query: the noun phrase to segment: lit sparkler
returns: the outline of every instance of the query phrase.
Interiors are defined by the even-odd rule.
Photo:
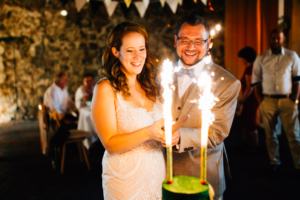
[[[163,70],[161,74],[162,80],[161,79],[161,84],[164,89],[163,93],[162,95],[164,99],[163,110],[163,115],[165,120],[164,124],[165,132],[165,137],[167,153],[167,181],[170,185],[173,181],[173,174],[172,153],[172,146],[171,142],[172,138],[172,115],[171,111],[172,101],[172,94],[174,87],[172,84],[173,82],[173,77],[172,79],[173,74],[173,70],[172,61],[171,63],[168,59],[164,61],[163,66]]]
[[[202,72],[198,80],[198,85],[200,89],[200,97],[198,101],[199,107],[202,111],[202,119],[201,132],[201,136],[198,138],[201,138],[201,161],[200,159],[201,164],[200,177],[201,184],[205,184],[207,183],[206,179],[207,163],[207,143],[209,130],[209,126],[214,120],[214,116],[211,112],[211,110],[217,100],[211,92],[212,81],[210,76],[206,72]],[[207,64],[211,61],[210,56],[205,57],[206,64]],[[214,72],[212,72],[211,75],[214,75]]]

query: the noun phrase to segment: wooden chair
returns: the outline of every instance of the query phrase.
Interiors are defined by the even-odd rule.
[[[39,104],[38,108],[39,108],[38,116],[40,132],[41,145],[41,149],[43,154],[48,155],[49,153],[50,135],[49,125],[47,117],[47,107],[43,104]]]
[[[66,145],[72,143],[77,143],[78,149],[79,151],[80,161],[83,162],[82,156],[83,158],[83,155],[88,169],[90,170],[90,167],[86,152],[85,147],[84,149],[83,141],[90,135],[89,132],[80,130],[73,129],[75,130],[69,130],[70,134],[71,133],[67,140],[67,141],[64,142],[62,147],[61,162],[61,174],[63,174],[64,169],[65,153],[66,149]],[[51,119],[55,121],[56,126],[55,130],[57,130],[60,126],[61,125],[59,120],[57,114],[56,110],[52,110],[49,114]]]

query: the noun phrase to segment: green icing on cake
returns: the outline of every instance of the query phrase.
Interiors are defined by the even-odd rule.
[[[200,179],[195,177],[185,176],[176,176],[172,178],[174,179],[172,184],[168,184],[166,178],[163,182],[163,200],[175,200],[180,199],[199,200],[207,200],[208,198],[208,193],[209,189],[208,185],[204,185],[200,184]]]

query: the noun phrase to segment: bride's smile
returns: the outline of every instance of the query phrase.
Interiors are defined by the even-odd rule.
[[[131,32],[127,34],[122,38],[122,46],[121,46],[119,51],[118,52],[115,48],[114,55],[120,60],[121,64],[121,68],[123,72],[127,76],[137,75],[141,73],[142,70],[147,56],[147,53],[145,45],[145,38],[140,34],[136,32]]]

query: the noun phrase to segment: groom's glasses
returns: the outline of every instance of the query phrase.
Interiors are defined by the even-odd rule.
[[[189,40],[185,38],[183,38],[177,37],[177,39],[179,42],[179,44],[185,46],[190,45],[191,41],[195,47],[196,46],[200,47],[204,45],[208,40],[210,38],[208,38],[205,40]]]

